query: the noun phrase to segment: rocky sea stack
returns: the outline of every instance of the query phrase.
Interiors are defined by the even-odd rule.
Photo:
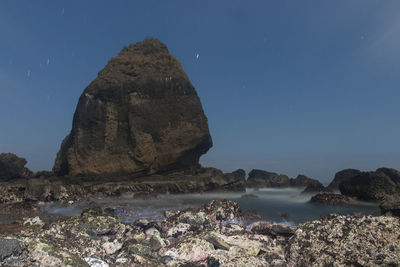
[[[66,175],[70,176],[101,174],[123,175],[130,174],[146,175],[180,170],[195,169],[199,167],[199,158],[212,147],[212,140],[209,132],[208,123],[199,98],[193,86],[178,60],[170,54],[166,45],[153,38],[148,38],[143,41],[127,46],[100,71],[97,78],[85,89],[80,98],[74,115],[71,133],[63,141],[55,162],[53,170],[59,176]]]

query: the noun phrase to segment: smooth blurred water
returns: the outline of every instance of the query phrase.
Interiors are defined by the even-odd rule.
[[[246,194],[253,194],[259,197],[255,199],[251,199],[241,198],[245,193],[214,193],[192,194],[168,195],[161,195],[153,199],[135,199],[130,195],[119,197],[110,197],[90,200],[103,208],[113,208],[115,214],[121,217],[122,221],[129,222],[139,218],[147,218],[151,220],[162,220],[164,210],[171,210],[191,208],[197,208],[210,201],[216,199],[228,199],[237,201],[243,210],[255,210],[263,217],[261,219],[281,223],[296,224],[311,220],[318,219],[323,216],[333,213],[337,213],[346,215],[356,213],[379,214],[379,209],[377,205],[373,203],[359,202],[351,205],[341,206],[327,206],[307,203],[312,196],[299,193],[303,190],[294,188],[278,189],[267,188],[258,190],[247,189]],[[66,216],[79,216],[83,209],[90,207],[87,201],[67,206],[59,203],[46,204],[42,209],[48,213]],[[285,219],[280,215],[286,214]]]

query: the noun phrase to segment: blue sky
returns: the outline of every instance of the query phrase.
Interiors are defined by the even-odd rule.
[[[17,1],[5,0],[0,2],[0,152],[13,152],[27,158],[29,167],[34,170],[51,168],[61,142],[71,128],[72,117],[79,97],[83,90],[111,58],[124,46],[151,36],[160,39],[181,62],[197,90],[208,118],[214,146],[201,160],[203,165],[217,167],[225,170],[260,168],[294,176],[301,173],[326,181],[330,180],[336,171],[350,167],[369,170],[384,166],[400,169],[400,87],[400,1],[379,0],[295,1],[224,1],[126,1]]]

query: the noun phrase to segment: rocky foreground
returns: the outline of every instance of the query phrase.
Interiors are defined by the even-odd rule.
[[[246,219],[237,203],[226,200],[211,201],[198,210],[170,211],[165,212],[165,220],[161,222],[150,222],[146,220],[140,220],[130,224],[121,223],[118,217],[105,215],[100,208],[94,208],[84,211],[80,217],[73,217],[49,224],[44,224],[38,217],[26,219],[21,222],[22,230],[14,234],[6,233],[0,238],[0,266],[7,266],[312,266],[397,266],[400,262],[400,218],[381,216],[365,216],[359,217],[332,215],[294,227],[259,221],[246,225]]]

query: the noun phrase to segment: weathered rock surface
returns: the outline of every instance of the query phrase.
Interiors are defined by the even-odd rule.
[[[206,204],[201,209],[168,212],[165,220],[161,222],[152,222],[142,219],[131,224],[122,224],[117,217],[107,216],[94,209],[88,210],[80,216],[73,217],[52,223],[45,227],[41,225],[25,226],[24,231],[4,237],[0,237],[0,266],[7,266],[396,266],[400,261],[400,222],[398,218],[381,216],[377,217],[371,216],[354,217],[350,216],[332,215],[294,227],[275,224],[268,222],[255,222],[247,227],[242,223],[243,213],[236,202],[225,200],[217,200]]]
[[[154,38],[148,38],[143,41],[126,47],[99,72],[98,76],[84,91],[79,100],[74,116],[71,132],[63,141],[53,169],[56,175],[68,175],[73,176],[80,175],[103,174],[124,175],[164,173],[184,169],[194,169],[199,167],[198,163],[201,155],[207,152],[212,145],[207,119],[203,111],[198,95],[178,60],[170,54],[166,46]]]
[[[334,214],[319,220],[308,222],[298,226],[294,236],[289,241],[287,258],[287,266],[397,266],[400,261],[400,222],[398,218],[379,216],[381,217],[367,216],[359,217],[343,216]]]
[[[343,205],[350,204],[355,202],[355,199],[350,197],[338,194],[328,193],[321,193],[311,197],[310,202],[311,203],[329,205]]]
[[[290,185],[290,180],[288,176],[271,172],[268,172],[263,170],[253,169],[249,174],[249,176],[247,180],[247,187],[252,188],[273,187],[289,187]]]
[[[25,166],[27,163],[26,159],[19,157],[14,154],[10,153],[1,153],[0,156],[0,181],[8,181],[13,179],[22,178],[27,178],[31,176],[32,172],[27,168]]]
[[[340,183],[339,187],[342,194],[347,196],[356,197],[361,200],[372,201],[382,201],[392,196],[396,196],[400,195],[400,172],[394,169],[386,168],[380,168],[373,172],[362,172],[358,175],[348,179]]]
[[[345,169],[336,173],[334,178],[330,184],[327,187],[333,190],[339,190],[339,186],[341,182],[346,181],[351,178],[360,174],[361,172],[360,170],[354,169]]]

